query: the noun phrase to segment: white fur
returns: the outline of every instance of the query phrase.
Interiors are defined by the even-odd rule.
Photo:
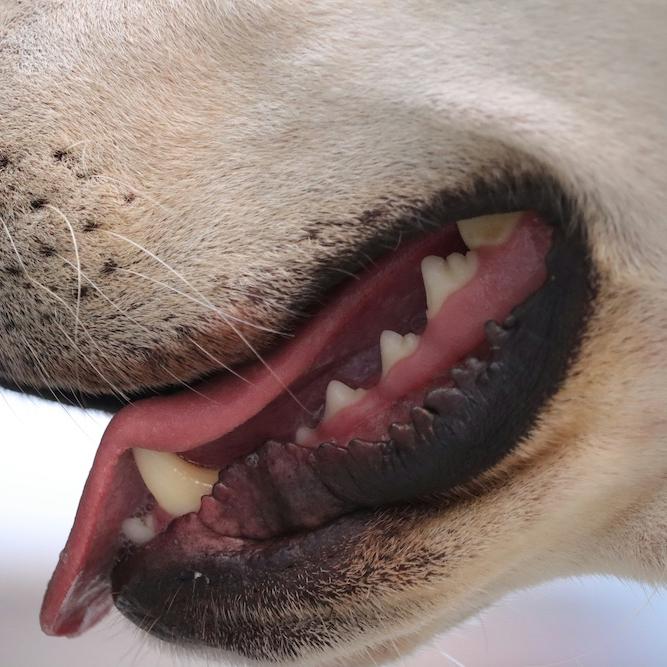
[[[509,166],[549,170],[574,195],[587,214],[587,233],[602,280],[601,299],[579,365],[521,452],[506,464],[507,483],[406,532],[405,544],[434,554],[429,580],[400,595],[372,592],[388,620],[358,637],[351,633],[327,659],[351,660],[350,653],[382,644],[387,636],[415,638],[458,621],[506,591],[559,574],[602,571],[664,583],[667,564],[667,232],[667,45],[667,8],[660,3],[526,2],[415,0],[408,2],[321,0],[258,2],[137,2],[0,0],[0,154],[9,160],[0,170],[0,266],[20,265],[0,286],[0,369],[8,379],[28,384],[119,391],[195,377],[211,366],[211,355],[230,363],[249,357],[226,316],[278,330],[288,323],[287,307],[312,288],[317,269],[372,236],[385,220],[447,188],[465,187],[474,176]],[[76,298],[78,282],[95,285],[109,298]],[[268,344],[267,334],[233,320],[256,345]],[[360,223],[364,210],[381,210],[385,218]],[[442,556],[455,544],[463,555],[460,560]],[[138,249],[137,243],[159,256],[173,271]],[[55,255],[43,256],[38,242],[54,247]],[[29,207],[35,197],[46,197],[49,206]],[[70,232],[76,237],[82,280]],[[374,558],[371,538],[363,559]],[[100,228],[83,231],[92,218]],[[321,665],[324,656],[303,656]],[[118,268],[104,271],[110,258]]]

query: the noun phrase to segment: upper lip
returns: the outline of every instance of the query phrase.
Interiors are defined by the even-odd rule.
[[[214,383],[197,389],[215,401],[207,406],[194,394],[179,398],[178,416],[167,408],[173,400],[170,396],[162,396],[143,402],[139,411],[130,407],[114,420],[105,435],[79,509],[79,515],[94,515],[102,511],[102,499],[87,492],[100,484],[116,465],[121,465],[127,489],[136,484],[136,472],[124,451],[137,444],[150,449],[185,451],[203,442],[211,441],[257,411],[256,400],[266,402],[269,394],[274,395],[282,389],[269,374],[260,374],[250,395],[243,383],[230,380],[219,393]],[[60,577],[51,582],[42,617],[43,626],[49,631],[61,634],[71,634],[96,621],[108,602],[108,585],[101,581],[91,587],[79,571],[82,565],[66,553],[59,567]],[[575,244],[574,264],[568,263],[567,268],[573,274],[568,276],[563,266],[559,267],[558,276],[561,283],[550,285],[554,311],[562,313],[562,300],[574,298],[580,306],[565,313],[561,333],[556,332],[557,343],[570,354],[590,297],[588,290],[588,266],[585,252]],[[498,439],[487,463],[466,468],[465,477],[480,471],[507,449],[507,440],[515,443],[535,417],[532,409],[526,419],[517,421],[508,432]],[[89,600],[85,610],[77,614],[59,613],[76,586],[88,584]],[[556,354],[557,366],[555,374],[546,378],[545,385],[535,392],[535,408],[545,400],[562,378],[566,361]],[[82,533],[80,529],[82,524],[79,520],[74,528],[70,541],[86,540],[101,558],[110,545],[101,544],[90,526]],[[118,517],[127,516],[139,499],[131,493],[123,495],[117,492],[112,513]],[[272,367],[289,384],[291,376],[289,353],[282,349],[271,360]],[[198,421],[196,441],[192,439],[194,431],[185,424],[184,415],[193,415]],[[562,296],[563,282],[579,290],[581,294]],[[73,579],[73,584],[64,587],[61,583],[63,577]],[[225,405],[225,411],[221,412],[215,405]],[[458,481],[450,479],[449,488]]]

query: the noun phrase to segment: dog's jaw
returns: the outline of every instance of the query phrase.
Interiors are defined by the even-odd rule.
[[[229,364],[247,354],[228,326],[211,316],[205,302],[224,305],[234,315],[280,331],[288,322],[284,312],[321,264],[364,243],[392,219],[423,204],[435,191],[466,188],[475,176],[504,168],[553,173],[579,201],[601,282],[597,309],[579,360],[563,390],[543,414],[529,441],[494,474],[504,482],[496,489],[405,529],[399,550],[378,570],[385,584],[401,588],[405,552],[425,553],[419,575],[432,583],[384,600],[384,611],[374,617],[354,599],[336,610],[370,620],[362,633],[344,636],[333,624],[322,630],[344,656],[396,634],[409,637],[454,623],[507,590],[559,574],[602,571],[664,582],[666,564],[665,485],[667,466],[665,351],[667,326],[664,216],[667,149],[662,20],[615,1],[601,17],[596,7],[579,6],[570,14],[545,2],[528,15],[520,4],[500,10],[494,2],[452,4],[444,15],[438,1],[391,8],[330,3],[263,5],[249,10],[176,8],[167,13],[160,3],[143,3],[129,19],[119,7],[101,21],[95,1],[3,11],[0,76],[0,252],[4,274],[1,304],[0,373],[14,382],[97,391],[111,383],[122,391],[192,378],[211,367],[198,345]],[[371,534],[361,562],[387,550],[385,540]],[[155,252],[188,280],[189,285],[124,237]],[[268,344],[269,334],[250,328],[242,332],[256,345]],[[130,315],[118,329],[118,313],[97,288]],[[77,258],[94,285],[77,279]],[[306,644],[302,659],[324,659]],[[129,358],[120,368],[112,361],[119,352]],[[233,281],[243,282],[243,295],[231,291]]]

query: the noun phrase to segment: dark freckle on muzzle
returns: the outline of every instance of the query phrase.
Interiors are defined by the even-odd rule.
[[[37,211],[42,209],[48,205],[48,200],[43,197],[37,197],[30,200],[29,204],[31,211]]]

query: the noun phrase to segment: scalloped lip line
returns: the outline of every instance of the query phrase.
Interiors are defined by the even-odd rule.
[[[268,359],[276,375],[267,374],[265,367],[252,366],[245,374],[248,384],[235,378],[212,379],[198,387],[199,394],[178,394],[145,399],[125,408],[114,417],[103,437],[80,503],[74,527],[46,593],[41,616],[42,628],[49,634],[76,635],[93,625],[106,613],[110,604],[108,579],[102,565],[117,538],[117,531],[110,541],[108,524],[119,523],[132,514],[145,498],[145,488],[128,455],[130,448],[137,446],[164,451],[184,452],[219,438],[257,413],[284,390],[284,385],[291,385],[317,356],[318,352],[335,336],[340,323],[318,315],[293,340]],[[342,290],[331,307],[354,310],[360,292],[369,287],[358,283]],[[413,261],[426,244],[423,239],[399,251],[401,262]],[[291,350],[303,335],[319,342],[296,359]],[[393,270],[394,258],[390,256],[381,270]],[[282,382],[277,381],[275,375],[281,376]]]

